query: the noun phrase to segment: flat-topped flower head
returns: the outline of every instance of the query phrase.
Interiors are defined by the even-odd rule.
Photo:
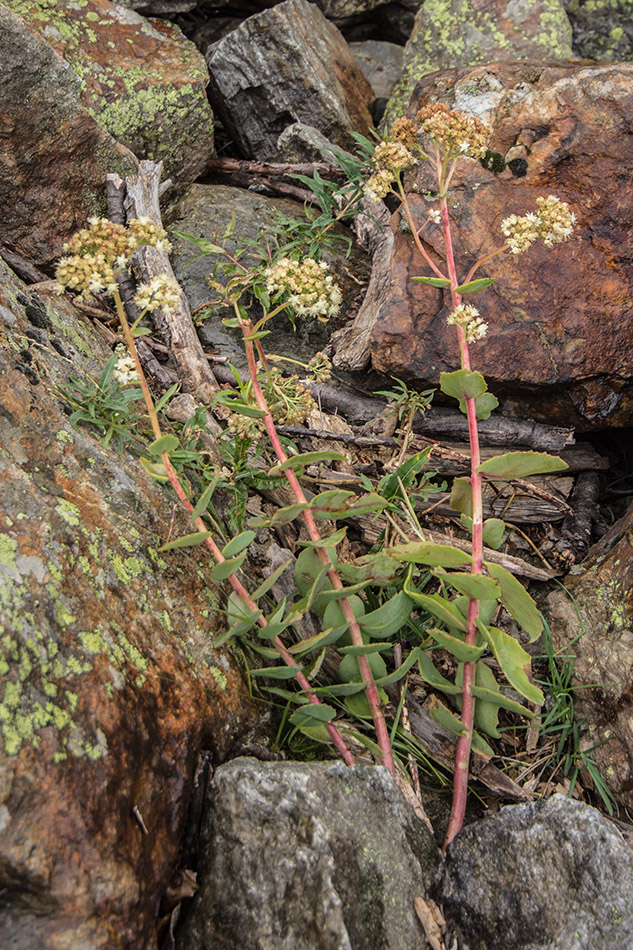
[[[117,356],[117,360],[115,368],[113,372],[113,379],[124,386],[135,385],[139,383],[139,377],[136,365],[134,359],[123,344],[119,344],[115,349]]]
[[[501,229],[506,239],[506,245],[513,254],[518,255],[529,248],[539,237],[548,248],[568,239],[572,233],[577,219],[567,204],[553,195],[545,197],[538,197],[536,201],[538,209],[538,213],[530,212],[522,216],[510,215],[501,221]]]
[[[406,117],[399,117],[393,123],[390,134],[390,140],[393,142],[400,142],[409,150],[414,149],[418,143],[418,129],[415,123],[410,119]]]
[[[180,295],[180,288],[174,279],[165,275],[157,275],[148,282],[140,285],[133,299],[140,310],[154,311],[160,309],[166,312],[173,312],[178,307]]]
[[[421,133],[431,138],[442,150],[447,157],[452,158],[462,155],[477,159],[483,158],[487,151],[490,134],[489,129],[476,117],[460,111],[450,109],[443,103],[433,103],[419,110],[416,117]]]
[[[324,322],[339,312],[342,300],[341,290],[328,272],[329,268],[326,263],[307,258],[300,262],[287,258],[282,258],[264,270],[268,293],[288,293],[288,304],[297,316],[310,316]]]
[[[397,141],[389,141],[383,140],[376,148],[374,154],[374,162],[377,168],[386,168],[395,173],[397,173],[409,167],[415,163],[415,159],[409,148],[401,142]]]
[[[477,308],[469,304],[459,304],[447,317],[447,324],[460,327],[464,332],[466,337],[466,341],[470,344],[484,338],[487,334],[488,326],[480,316]]]

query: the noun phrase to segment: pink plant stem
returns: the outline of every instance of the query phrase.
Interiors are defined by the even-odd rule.
[[[456,752],[453,799],[450,819],[444,844],[444,851],[462,827],[465,815],[468,787],[468,777],[473,731],[475,698],[471,690],[474,683],[475,664],[466,662],[463,667],[462,702],[461,719],[465,730],[458,740]],[[479,473],[480,457],[475,398],[466,400],[471,457],[472,531],[472,574],[481,574],[483,555],[482,480]],[[445,195],[440,198],[444,232],[448,273],[451,280],[451,293],[453,308],[462,303],[462,296],[454,290],[459,284],[456,273],[447,200]],[[475,646],[477,637],[478,599],[470,598],[468,607],[466,643]],[[464,330],[458,327],[462,369],[471,370],[470,357]]]
[[[117,312],[127,346],[134,359],[153,432],[157,440],[162,434],[151,394],[139,360],[135,344],[119,293],[114,295]],[[312,704],[322,704],[295,660],[278,636],[271,641],[286,664],[291,667],[297,668],[296,679]],[[162,453],[161,457],[172,486],[190,516],[194,510],[166,453]],[[258,621],[261,627],[266,628],[268,622],[234,573],[228,578],[234,590],[245,602],[251,611],[259,613]],[[337,729],[330,723],[325,723],[334,745],[345,763],[349,766],[355,765],[354,759]],[[218,564],[226,560],[214,540],[209,536],[204,540]],[[200,515],[194,521],[200,531],[207,531],[207,526]]]
[[[365,692],[372,715],[384,765],[395,775],[395,766],[388,732],[377,688],[366,656],[360,655],[358,659],[360,672],[365,684]],[[263,421],[275,454],[281,463],[287,461],[287,456],[282,446],[267,403],[257,377],[257,369],[253,342],[246,339],[252,331],[252,323],[243,320],[242,326],[251,382],[258,407],[267,413]],[[304,510],[302,514],[311,539],[317,546],[317,552],[322,564],[329,565],[327,575],[334,588],[338,590],[344,589],[337,571],[331,563],[326,550],[322,545],[322,539],[313,515],[309,510]],[[352,641],[355,646],[363,646],[362,634],[347,598],[341,598],[340,605],[346,620],[350,623],[349,630]],[[300,504],[306,504],[307,500],[294,471],[289,467],[284,473],[297,500]]]
[[[405,213],[414,241],[419,252],[425,261],[432,269],[439,278],[446,278],[446,276],[432,259],[424,247],[418,233],[418,230],[413,220],[409,204],[401,182],[398,181],[399,193]]]

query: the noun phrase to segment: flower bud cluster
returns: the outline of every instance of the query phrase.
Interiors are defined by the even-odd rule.
[[[166,251],[170,248],[166,232],[149,218],[143,217],[131,220],[128,227],[114,223],[105,218],[92,217],[89,221],[89,227],[79,230],[63,247],[66,256],[60,260],[56,273],[58,292],[62,293],[67,289],[75,291],[84,299],[102,293],[113,294],[117,289],[116,274],[128,267],[130,257],[139,246],[150,245]]]
[[[444,103],[434,103],[419,110],[416,116],[420,132],[430,137],[444,152],[446,157],[453,158],[463,155],[476,159],[482,159],[487,151],[490,133],[487,127],[477,118],[461,111],[451,110]]]
[[[317,352],[310,360],[307,365],[308,372],[313,380],[317,383],[321,383],[326,381],[330,378],[332,363],[326,354],[322,352]]]
[[[177,309],[180,297],[180,289],[175,280],[165,275],[159,275],[152,278],[148,283],[140,284],[134,297],[134,301],[139,309],[152,312],[158,309],[168,312],[172,312]]]
[[[341,290],[328,272],[328,265],[324,262],[318,262],[308,257],[300,263],[289,258],[282,258],[264,270],[268,293],[282,292],[288,294],[288,304],[297,316],[310,316],[324,322],[338,313],[342,300]]]
[[[392,183],[398,174],[415,163],[415,157],[406,145],[400,140],[383,140],[376,148],[374,154],[374,172],[364,185],[364,194],[372,200],[380,200],[388,194]]]
[[[506,239],[506,245],[513,254],[517,255],[528,249],[534,241],[541,238],[546,246],[550,247],[567,239],[572,233],[576,218],[567,204],[553,195],[537,198],[538,213],[530,212],[522,216],[510,215],[501,221],[501,229]]]
[[[134,385],[139,383],[139,376],[134,359],[123,344],[118,344],[115,350],[117,356],[117,360],[113,375],[114,380],[124,386]]]
[[[460,304],[447,316],[447,323],[450,325],[455,325],[462,328],[466,337],[466,341],[470,344],[484,338],[487,334],[488,326],[480,316],[477,308],[469,304]]]

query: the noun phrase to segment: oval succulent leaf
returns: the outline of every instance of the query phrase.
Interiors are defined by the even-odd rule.
[[[543,629],[543,622],[535,603],[523,586],[513,575],[500,565],[486,562],[485,566],[489,575],[497,581],[500,589],[500,599],[510,614],[529,636],[531,642],[539,637]]]
[[[527,451],[525,452],[512,452],[490,458],[481,464],[478,468],[478,472],[489,477],[508,479],[517,478],[523,478],[531,475],[542,474],[566,470],[569,466],[559,457],[550,455],[542,452]]]

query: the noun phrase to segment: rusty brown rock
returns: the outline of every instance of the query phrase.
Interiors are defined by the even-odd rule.
[[[0,214],[3,224],[1,241],[37,263],[47,263],[61,252],[62,243],[93,214],[105,212],[105,173],[133,174],[138,166],[134,155],[105,132],[80,103],[81,84],[79,78],[39,35],[33,33],[22,18],[0,4]]]
[[[475,299],[489,326],[488,338],[473,348],[473,362],[499,394],[513,394],[540,420],[584,428],[631,424],[633,417],[633,329],[631,293],[633,278],[633,232],[630,226],[632,206],[629,184],[633,171],[633,64],[553,65],[530,63],[491,65],[436,73],[420,81],[409,112],[436,98],[456,108],[479,115],[492,128],[490,168],[472,160],[459,163],[450,205],[459,275],[464,276],[475,261],[504,242],[499,226],[506,215],[536,210],[535,197],[552,193],[570,204],[579,221],[571,240],[548,250],[540,241],[518,259],[509,253],[494,259],[476,276],[495,276],[499,280]],[[445,322],[450,306],[441,292],[411,281],[412,276],[427,273],[423,262],[413,255],[410,235],[404,232],[399,212],[391,219],[395,235],[391,283],[372,335],[372,360],[376,369],[427,384],[437,383],[441,371],[453,371],[459,363],[454,332]],[[423,235],[431,254],[440,255],[443,247],[440,226],[429,225]],[[434,187],[428,166],[421,167],[414,182],[421,191]],[[420,220],[428,206],[421,194],[411,196],[415,219]]]
[[[614,795],[628,808],[633,807],[633,697],[631,687],[633,680],[633,508],[627,515],[611,529],[588,560],[577,566],[564,578],[563,589],[551,593],[548,598],[548,617],[554,645],[561,662],[573,663],[574,714],[578,722],[584,722],[581,745],[595,762],[602,777]]]
[[[222,595],[209,578],[209,562],[200,549],[162,555],[156,550],[173,532],[188,533],[187,519],[174,509],[172,497],[143,474],[135,455],[102,446],[86,428],[74,429],[67,418],[68,400],[60,392],[72,374],[84,380],[98,373],[110,351],[68,301],[30,293],[0,264],[0,734],[0,946],[24,950],[37,948],[108,950],[154,950],[158,905],[176,865],[198,750],[208,749],[218,762],[256,718],[239,670],[227,652],[213,648],[213,637],[222,624]]]
[[[5,0],[5,5],[23,18],[30,32],[40,37],[69,65],[80,80],[80,102],[100,126],[139,158],[164,162],[166,177],[172,176],[179,186],[197,178],[213,154],[213,115],[206,96],[208,75],[203,58],[194,45],[170,22],[156,19],[150,22],[134,11],[105,0],[87,0],[81,3],[34,4],[26,0]]]
[[[286,0],[280,4],[248,18],[235,30],[208,48],[205,58],[210,72],[209,94],[213,105],[244,156],[264,160],[284,159],[276,142],[284,129],[296,122],[314,126],[334,144],[343,148],[354,147],[351,131],[368,134],[373,125],[369,110],[373,102],[372,90],[338,29],[328,21],[316,5],[305,0]]]

